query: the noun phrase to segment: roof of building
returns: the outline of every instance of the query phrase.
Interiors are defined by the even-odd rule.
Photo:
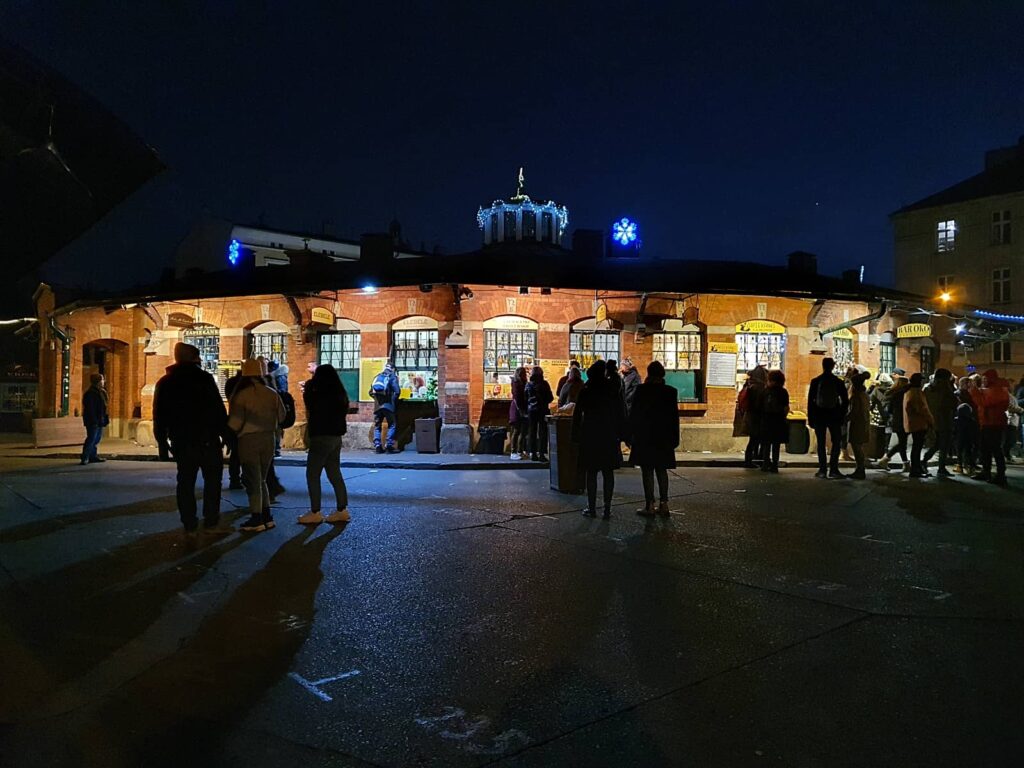
[[[328,290],[358,289],[370,285],[379,288],[405,286],[459,284],[597,290],[633,291],[641,293],[709,293],[859,301],[926,302],[921,296],[842,279],[762,263],[706,260],[588,259],[564,248],[546,243],[504,242],[465,254],[374,262],[366,257],[357,262],[315,263],[254,268],[239,267],[213,272],[191,274],[175,280],[114,293],[81,293],[56,287],[58,306],[104,306],[152,301],[274,294],[310,294]]]
[[[1024,151],[1018,151],[1009,159],[992,164],[980,173],[911,204],[904,206],[891,214],[897,215],[913,211],[954,204],[977,199],[1015,193],[1024,191]]]

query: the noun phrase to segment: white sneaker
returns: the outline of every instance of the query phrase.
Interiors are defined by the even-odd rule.
[[[515,461],[520,461],[523,457],[518,453],[513,452],[510,456],[510,460]]]
[[[350,522],[351,516],[347,508],[336,511],[323,518],[326,522],[334,524]]]
[[[318,511],[314,512],[312,511],[303,515],[302,515],[297,518],[297,523],[305,525],[317,525],[325,521],[321,512]]]

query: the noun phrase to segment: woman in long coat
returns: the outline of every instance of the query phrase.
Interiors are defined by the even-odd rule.
[[[645,508],[636,511],[638,515],[649,517],[655,515],[654,492],[654,481],[656,476],[659,494],[658,515],[669,516],[668,497],[668,470],[676,467],[675,449],[679,444],[679,426],[678,391],[665,383],[665,369],[659,361],[652,361],[647,368],[647,380],[636,388],[629,415],[631,442],[631,460],[640,467],[645,498]]]
[[[573,442],[578,444],[581,465],[585,472],[588,506],[582,513],[593,518],[596,514],[597,473],[602,473],[603,483],[604,519],[609,519],[614,488],[614,470],[621,466],[621,456],[620,443],[623,436],[625,424],[625,408],[617,385],[605,377],[605,362],[597,361],[588,370],[588,380],[581,391],[574,410],[572,433]]]
[[[848,437],[856,462],[856,470],[849,476],[854,479],[865,479],[865,446],[870,439],[871,427],[871,403],[864,384],[870,375],[866,372],[858,372],[851,377],[851,384]]]
[[[760,406],[760,425],[758,431],[763,458],[762,471],[769,472],[778,472],[781,444],[788,442],[788,425],[787,416],[790,411],[790,399],[788,391],[785,387],[785,376],[781,370],[772,370],[767,375],[767,385],[761,397]]]

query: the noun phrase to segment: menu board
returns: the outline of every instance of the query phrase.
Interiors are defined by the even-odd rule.
[[[737,353],[735,351],[731,352],[715,351],[713,345],[708,354],[708,375],[707,386],[735,389],[736,385]]]
[[[369,395],[369,390],[375,376],[382,371],[387,361],[386,357],[378,358],[361,358],[360,363],[359,388],[359,393],[358,400],[361,402],[372,402],[373,398]]]

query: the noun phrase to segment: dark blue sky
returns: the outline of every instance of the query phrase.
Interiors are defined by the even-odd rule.
[[[181,226],[205,210],[214,215],[316,232],[329,219],[341,237],[384,228],[396,212],[410,241],[452,252],[476,247],[480,240],[474,219],[477,206],[513,192],[517,166],[526,166],[527,193],[568,205],[571,227],[603,227],[624,213],[640,221],[646,252],[663,256],[779,262],[792,249],[814,251],[828,273],[865,264],[871,283],[891,280],[889,211],[980,170],[985,149],[1014,143],[1024,131],[1024,2],[735,2],[731,3],[369,2],[57,2],[9,0],[0,6],[0,33],[67,75],[109,107],[156,149],[173,172],[151,183],[100,229],[56,262],[68,275],[94,280],[116,261],[122,280],[154,276]]]

